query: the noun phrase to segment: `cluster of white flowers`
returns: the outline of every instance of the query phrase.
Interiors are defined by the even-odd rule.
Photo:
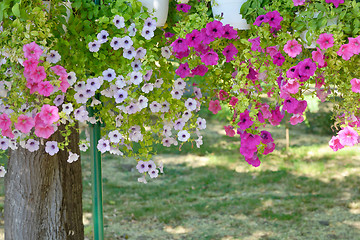
[[[151,178],[157,178],[159,173],[163,173],[163,166],[161,162],[159,167],[157,167],[153,160],[145,161],[140,160],[137,165],[136,167],[139,172],[145,174],[140,178],[138,178],[138,181],[146,184],[147,182],[145,176],[145,175],[147,172],[150,177]]]

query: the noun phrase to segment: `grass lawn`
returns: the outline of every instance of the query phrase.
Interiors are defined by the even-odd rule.
[[[139,175],[134,167],[134,161],[109,155],[103,156],[105,239],[242,239],[246,240],[255,239],[349,239],[353,240],[360,239],[360,208],[359,179],[360,161],[359,148],[347,148],[335,153],[326,144],[331,137],[305,134],[303,130],[290,130],[292,148],[283,150],[285,130],[281,128],[272,129],[273,134],[278,140],[277,150],[272,154],[261,159],[262,165],[258,168],[249,167],[238,153],[238,140],[224,136],[221,125],[214,121],[210,123],[204,137],[204,145],[201,149],[191,148],[191,144],[184,145],[179,153],[173,149],[158,147],[158,155],[153,159],[158,163],[163,161],[165,174],[147,184],[137,183]],[[91,210],[91,194],[90,161],[89,154],[84,154],[83,159],[85,233],[88,239],[92,239]]]

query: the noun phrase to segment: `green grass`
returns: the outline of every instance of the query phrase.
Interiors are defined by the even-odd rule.
[[[357,239],[360,234],[360,209],[359,176],[360,164],[358,156],[359,148],[349,148],[334,154],[325,144],[311,146],[293,147],[286,151],[276,151],[272,154],[261,159],[262,165],[258,168],[251,167],[239,156],[236,139],[229,138],[210,130],[222,128],[217,122],[210,122],[209,127],[210,131],[204,136],[205,149],[200,150],[184,145],[180,154],[159,146],[158,150],[161,154],[155,157],[155,162],[163,161],[165,174],[147,184],[141,184],[136,181],[139,175],[134,169],[135,161],[107,155],[103,158],[105,230],[106,239],[316,239]],[[89,165],[89,157],[86,153],[83,157],[84,175],[84,210],[89,214],[91,210],[91,192]],[[91,223],[86,226],[88,239],[91,239]],[[309,138],[309,136],[294,132],[298,137]],[[273,131],[283,131],[276,127]]]

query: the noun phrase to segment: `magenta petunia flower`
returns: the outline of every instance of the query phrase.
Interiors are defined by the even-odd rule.
[[[295,94],[298,93],[300,84],[294,79],[289,79],[281,88],[281,90],[291,94]]]
[[[355,78],[350,81],[352,87],[351,90],[356,93],[360,93],[360,79]]]
[[[18,118],[16,123],[14,124],[16,129],[17,129],[26,134],[27,132],[28,134],[33,127],[34,127],[35,123],[34,119],[28,116],[24,115],[20,115]]]
[[[268,20],[266,15],[259,15],[256,19],[254,23],[252,24],[260,27],[263,22],[267,22]]]
[[[265,144],[267,144],[271,142],[275,142],[274,141],[272,137],[270,132],[264,130],[260,132],[261,142]]]
[[[188,48],[188,46],[186,40],[182,38],[179,38],[175,40],[171,45],[173,47],[173,51],[176,52],[183,52],[187,50]]]
[[[340,4],[344,3],[344,0],[325,0],[326,3],[333,3],[336,9],[338,7],[339,5]]]
[[[212,50],[203,55],[201,55],[201,61],[206,65],[217,65],[218,61],[219,58],[217,53]]]
[[[261,139],[260,135],[244,132],[244,133],[240,135],[241,137],[241,146],[248,147],[246,148],[252,149],[256,149],[259,144],[261,143]]]
[[[214,20],[214,21],[207,23],[206,28],[206,34],[212,38],[221,38],[223,35],[225,31],[224,30],[223,25],[220,21]]]
[[[200,31],[199,31],[195,29],[192,32],[186,35],[186,43],[191,47],[195,47],[199,45],[204,38],[203,37],[203,36]]]
[[[179,68],[174,72],[181,77],[182,78],[183,78],[187,77],[190,73],[190,69],[188,63],[186,62],[187,63],[180,64]]]
[[[251,119],[249,115],[249,111],[247,110],[246,110],[244,112],[240,114],[240,121],[238,122],[238,126],[239,126],[241,130],[245,130],[251,126],[253,125],[253,121]]]
[[[274,150],[276,146],[274,142],[271,142],[267,143],[265,148],[264,149],[263,155],[266,155],[274,151]]]
[[[278,106],[273,110],[271,110],[271,117],[269,119],[270,124],[274,126],[279,125],[282,119],[284,118],[285,114],[282,114],[280,111],[280,107]]]
[[[195,75],[204,76],[208,70],[208,68],[204,65],[200,65],[191,70],[192,74]]]
[[[42,54],[43,52],[43,51],[35,42],[31,42],[33,43],[26,44],[23,46],[24,56],[25,58],[38,60]]]
[[[271,46],[266,48],[266,52],[270,54],[269,55],[273,58],[273,56],[279,52],[278,50],[278,46]]]
[[[319,44],[321,49],[327,49],[333,47],[334,42],[333,35],[334,34],[323,33],[321,34],[320,34],[318,39],[317,39],[316,43]]]
[[[182,12],[186,13],[191,9],[191,5],[185,4],[177,4],[177,9],[178,11],[182,11]]]
[[[358,143],[358,138],[359,136],[357,132],[351,127],[348,126],[339,131],[338,135],[340,142],[341,145],[346,146],[353,146]]]
[[[305,1],[306,0],[293,0],[294,6],[299,6],[304,5]]]
[[[274,11],[266,13],[266,22],[269,23],[270,27],[272,27],[278,30],[281,29],[281,22],[283,19],[278,11]]]
[[[252,43],[251,50],[254,51],[262,52],[263,50],[260,45],[260,37],[259,37],[252,39],[248,39],[249,42]]]
[[[273,56],[273,64],[277,65],[278,66],[282,66],[285,60],[285,57],[279,52]]]
[[[330,141],[329,140],[329,145],[331,149],[332,147],[333,151],[339,151],[337,150],[341,149],[345,147],[340,143],[340,140],[338,136],[335,137],[334,135]]]
[[[223,53],[226,58],[226,62],[230,62],[230,61],[234,60],[234,55],[235,57],[238,52],[237,48],[231,43],[229,45],[225,47],[222,53]]]
[[[294,40],[289,40],[284,46],[283,50],[291,57],[293,58],[300,54],[302,51],[302,45],[297,42],[297,40],[293,39]]]
[[[238,98],[234,97],[231,97],[230,102],[229,100],[229,105],[234,106],[236,106],[237,102],[239,101]]]
[[[354,55],[352,47],[350,44],[345,44],[340,47],[340,48],[337,52],[337,54],[343,58],[343,59],[347,61],[348,60]]]
[[[222,37],[224,38],[231,39],[236,39],[237,37],[237,32],[233,27],[228,24],[227,24],[222,28],[224,29],[224,33]]]
[[[175,56],[176,58],[181,59],[185,57],[189,56],[190,52],[190,50],[188,49],[185,51],[181,52],[177,52]]]
[[[260,166],[261,163],[257,155],[258,154],[253,153],[255,154],[253,156],[249,158],[245,157],[245,161],[246,160],[248,164],[253,165],[251,166],[256,167]]]
[[[211,100],[209,104],[209,108],[208,109],[214,114],[216,114],[222,109],[220,104],[219,100],[214,100],[216,101]]]
[[[174,36],[176,34],[169,32],[167,32],[164,34],[165,38],[170,38]]]
[[[317,68],[316,63],[312,62],[313,61],[309,58],[308,58],[298,63],[297,68],[298,74],[301,76],[309,77],[313,76]]]
[[[352,47],[350,47],[352,50],[354,54],[360,54],[360,36],[359,36],[355,38],[349,38],[349,45]]]

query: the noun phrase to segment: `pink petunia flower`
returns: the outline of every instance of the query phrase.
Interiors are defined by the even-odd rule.
[[[320,34],[318,39],[317,39],[316,43],[319,44],[321,49],[327,49],[333,47],[334,42],[333,35],[334,34],[323,33],[321,34]]]
[[[44,123],[44,124],[48,125],[53,123],[59,120],[58,109],[56,106],[51,106],[47,104],[46,104],[42,106],[41,111],[38,115],[38,116]]]
[[[209,104],[209,108],[208,109],[214,114],[216,114],[222,109],[220,104],[219,100],[214,100],[216,101],[211,100]]]
[[[37,66],[34,71],[30,73],[30,77],[36,82],[39,82],[45,79],[46,77],[46,75],[45,70],[43,66]]]
[[[270,54],[269,55],[273,58],[273,56],[279,52],[278,50],[278,46],[271,46],[266,48],[266,52]]]
[[[226,62],[230,62],[230,61],[234,60],[234,56],[236,56],[238,52],[237,48],[231,43],[229,45],[225,47],[222,53],[223,53],[226,58]]]
[[[201,55],[201,61],[206,65],[217,65],[218,61],[219,58],[217,53],[212,50],[203,55]]]
[[[313,61],[317,62],[320,65],[318,66],[323,66],[325,64],[324,59],[324,55],[318,47],[317,50],[312,52],[312,57]]]
[[[36,136],[41,137],[47,139],[54,133],[54,127],[50,125],[46,125],[44,126],[37,126],[36,125],[35,130],[34,132]]]
[[[29,60],[25,60],[23,63],[24,67],[27,72],[31,72],[35,71],[35,70],[38,65],[39,61],[35,59],[27,59]]]
[[[252,39],[248,39],[249,42],[252,43],[251,50],[254,51],[262,52],[263,50],[260,45],[260,37],[259,37]]]
[[[290,79],[281,87],[281,91],[282,90],[284,91],[292,94],[296,94],[299,90],[299,88],[300,84],[294,79]]]
[[[352,87],[351,90],[356,93],[360,93],[360,79],[355,78],[350,81]]]
[[[203,76],[208,72],[208,68],[204,65],[200,65],[191,70],[192,74],[195,75]]]
[[[227,99],[229,95],[226,91],[222,90],[220,90],[218,94],[219,95],[219,99],[222,100],[222,101]]]
[[[353,54],[360,54],[360,36],[359,36],[355,38],[349,38],[349,44],[351,47],[350,46],[351,50],[352,48]]]
[[[282,119],[284,118],[285,114],[282,114],[280,111],[280,107],[278,106],[273,110],[271,110],[271,117],[269,119],[270,124],[274,126],[275,126],[279,125]]]
[[[16,123],[14,124],[16,129],[17,129],[26,134],[27,132],[28,134],[33,127],[34,127],[35,123],[34,119],[25,115],[20,115],[18,118]]]
[[[224,126],[225,131],[227,136],[232,137],[235,135],[235,131],[232,126]]]
[[[339,151],[337,150],[341,149],[345,147],[340,143],[340,140],[338,136],[335,137],[334,135],[330,141],[329,140],[329,145],[331,149],[332,147],[333,151]]]
[[[13,133],[11,128],[10,127],[6,129],[3,129],[1,132],[1,133],[3,136],[13,139],[15,136]]]
[[[69,81],[68,83],[67,77],[62,76],[58,79],[61,81],[60,84],[59,90],[61,90],[64,94],[70,86]]]
[[[251,119],[249,115],[249,111],[247,110],[244,111],[244,112],[240,114],[240,120],[239,118],[240,122],[239,120],[238,125],[239,126],[241,130],[245,130],[251,126],[252,126],[254,122]]]
[[[10,128],[11,124],[11,120],[6,113],[4,113],[0,115],[0,129],[6,129]]]
[[[351,127],[348,126],[339,131],[338,135],[340,142],[341,145],[346,146],[353,146],[358,143],[358,138],[359,136],[357,132]]]
[[[49,96],[50,96],[54,89],[53,85],[48,81],[43,81],[45,82],[40,82],[38,85],[38,86],[37,90],[40,95],[48,97]]]
[[[343,59],[347,61],[348,60],[354,55],[352,47],[350,44],[345,44],[340,47],[340,48],[337,52],[337,54],[343,58]]]
[[[302,45],[297,42],[297,40],[293,39],[294,40],[289,40],[284,46],[283,50],[291,57],[293,58],[300,54],[302,51]]]
[[[54,72],[56,75],[61,76],[65,76],[67,77],[68,75],[65,68],[59,65],[55,65],[57,66],[52,66],[51,68]]]
[[[304,118],[302,114],[298,113],[299,114],[294,114],[290,119],[289,121],[291,125],[295,125],[304,121]]]
[[[229,101],[229,105],[234,106],[236,106],[237,102],[239,101],[238,98],[234,97],[231,97],[231,100]]]
[[[43,50],[34,42],[27,44],[23,46],[24,56],[25,58],[29,59],[33,59],[38,60],[42,54],[43,52]]]

